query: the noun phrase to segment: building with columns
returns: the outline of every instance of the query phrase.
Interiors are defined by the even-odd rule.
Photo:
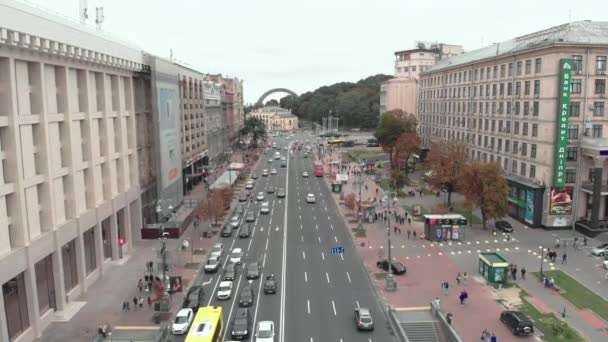
[[[84,304],[75,300],[107,271],[112,260],[119,260],[132,250],[132,228],[142,226],[134,107],[133,74],[144,69],[141,51],[15,1],[0,0],[0,201],[0,283],[2,287],[0,298],[0,341],[33,341],[50,322],[71,317]]]
[[[292,114],[291,110],[275,106],[268,106],[259,108],[249,113],[250,116],[260,119],[265,125],[267,130],[272,131],[289,131],[298,129],[298,117]]]
[[[420,75],[420,84],[418,112],[420,133],[424,147],[429,148],[432,141],[443,139],[464,141],[467,145],[469,158],[500,163],[511,186],[510,196],[511,216],[532,227],[567,228],[576,223],[577,229],[593,235],[608,226],[608,150],[606,100],[608,41],[608,22],[578,21],[554,27],[489,46],[441,61]]]

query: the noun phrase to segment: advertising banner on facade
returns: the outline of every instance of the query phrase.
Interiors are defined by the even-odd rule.
[[[534,206],[534,192],[527,190],[526,192],[526,196],[525,217],[525,221],[530,224],[533,224]]]
[[[180,121],[179,114],[178,94],[174,89],[158,88],[159,127],[160,135],[160,150],[161,152],[160,161],[162,176],[162,189],[166,188],[178,179],[181,173],[181,153],[179,137],[178,125]]]
[[[551,215],[570,215],[572,212],[572,208],[573,188],[569,186],[562,189],[555,187],[551,188],[550,204],[549,213]]]
[[[561,60],[561,75],[560,84],[558,88],[560,92],[559,96],[560,100],[557,116],[556,134],[557,140],[555,144],[556,147],[554,169],[554,186],[561,190],[565,184],[565,173],[567,154],[568,125],[570,108],[571,82],[571,74],[572,58],[565,58]]]

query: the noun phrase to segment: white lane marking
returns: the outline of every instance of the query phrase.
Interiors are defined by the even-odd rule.
[[[301,242],[304,242],[303,237],[303,235],[301,235]]]
[[[316,230],[318,230],[318,225],[315,225]]]
[[[327,271],[326,274],[326,278],[328,283],[330,283],[330,281],[329,276]]]
[[[302,251],[303,258],[305,261],[306,258],[305,251]]]
[[[304,276],[305,274],[305,282],[308,282],[307,276],[307,272],[305,270]]]
[[[334,239],[337,243],[338,241],[337,236],[334,236]]]
[[[292,158],[287,158],[286,183],[286,194],[284,210],[283,234],[282,263],[282,284],[286,284],[286,259],[287,251],[286,253],[287,243],[287,213],[289,197],[289,165]],[[280,311],[279,338],[279,342],[284,342],[285,309],[286,288],[285,286],[281,292]],[[260,287],[262,282],[260,280]],[[291,144],[289,144],[288,147],[289,148]],[[255,320],[254,325],[255,327]],[[301,221],[301,215],[300,218]],[[259,300],[259,294],[258,297]]]
[[[264,268],[265,267],[266,257],[266,253],[264,253],[263,258],[263,263],[262,267]]]
[[[300,230],[302,230],[302,224],[300,224]]]
[[[300,214],[299,217],[300,221],[302,218]]]
[[[321,252],[322,256],[322,259],[325,260],[324,253],[325,252]]]
[[[268,250],[269,238],[267,237],[265,248],[265,250]]]
[[[258,290],[256,303],[254,313],[254,322],[253,326],[257,326],[256,322],[259,305],[260,296],[262,284],[264,282],[260,281]],[[261,279],[263,279],[263,271],[260,275]]]
[[[233,300],[232,304],[230,308],[228,319],[227,321],[231,322],[231,317],[234,307],[236,300]],[[242,274],[240,274],[239,277],[237,284],[236,289],[240,288],[240,284],[242,279]],[[228,333],[228,332],[229,331],[225,330],[223,338],[225,340]]]
[[[334,230],[334,228],[332,224],[330,224],[331,229]]]
[[[252,239],[250,239],[247,250],[249,253],[250,249],[252,243]]]
[[[327,207],[324,207],[325,211],[327,212],[328,211]]]
[[[330,215],[329,217],[328,215],[328,220],[331,221]]]
[[[321,243],[321,239],[319,235],[318,239],[319,243]]]
[[[275,231],[279,231],[279,227],[277,225]]]
[[[313,215],[313,220],[316,220],[316,216]]]
[[[343,254],[340,254],[341,260],[344,261],[344,259]]]
[[[313,337],[310,337],[310,342],[314,342]]]
[[[356,300],[356,304],[357,308],[361,308],[360,307],[358,300]]]
[[[346,272],[349,283],[352,283],[350,275],[348,271]]]
[[[332,300],[332,304],[334,315],[337,316],[337,314],[334,300]]]
[[[310,302],[307,298],[307,313],[310,314]]]

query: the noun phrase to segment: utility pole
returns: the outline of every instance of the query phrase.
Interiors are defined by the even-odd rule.
[[[359,168],[357,176],[359,184],[359,202],[358,206],[359,210],[358,216],[359,215],[358,225],[357,230],[362,233],[364,229],[362,223],[363,217],[362,206],[361,208],[362,200],[362,182],[363,184],[361,168]]]
[[[387,234],[388,256],[388,268],[386,280],[385,285],[385,290],[388,292],[393,292],[397,290],[397,285],[394,278],[392,270],[391,235],[391,216],[388,212],[390,211],[390,201],[391,193],[387,191],[387,213],[388,217],[387,220]]]

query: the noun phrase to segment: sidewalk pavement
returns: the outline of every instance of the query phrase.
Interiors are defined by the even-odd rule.
[[[147,303],[147,296],[145,291],[140,292],[137,286],[139,279],[143,279],[146,272],[146,265],[148,261],[160,262],[156,255],[161,248],[159,240],[146,240],[134,243],[132,253],[119,261],[113,261],[102,277],[91,286],[77,301],[87,303],[69,322],[54,322],[46,329],[37,341],[44,342],[80,342],[97,335],[97,326],[105,324],[112,326],[145,326],[154,325],[154,310]],[[190,282],[195,279],[201,263],[212,246],[219,238],[219,234],[211,238],[201,238],[202,230],[196,231],[192,223],[179,239],[170,239],[166,241],[167,250],[174,255],[168,259],[172,267],[169,274],[173,276],[181,276],[184,287],[183,293],[176,293],[171,296],[171,314],[162,318],[171,320],[182,304],[184,296],[190,286],[195,285]],[[188,196],[206,196],[205,184],[201,181]],[[195,241],[191,241],[191,247],[186,251],[181,250],[183,239],[190,239],[194,236],[200,237]],[[138,298],[143,297],[144,303],[143,308],[134,309],[133,296]],[[130,301],[130,311],[122,310],[123,301]],[[193,255],[194,249],[203,250]]]

